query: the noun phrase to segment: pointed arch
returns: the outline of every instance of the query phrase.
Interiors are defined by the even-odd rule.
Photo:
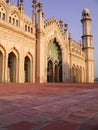
[[[8,54],[8,82],[18,82],[19,81],[18,77],[19,71],[19,54],[16,48],[15,47],[11,49]]]
[[[53,64],[52,60],[48,60],[47,67],[47,82],[53,82]]]
[[[24,59],[24,81],[27,82],[32,82],[33,80],[33,57],[29,51],[25,56]]]
[[[47,81],[50,82],[62,82],[62,51],[61,47],[55,37],[54,39],[50,40],[49,44],[48,42],[47,55]]]

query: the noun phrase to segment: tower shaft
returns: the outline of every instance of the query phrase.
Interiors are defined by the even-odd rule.
[[[85,67],[86,73],[86,82],[94,82],[94,62],[93,55],[93,51],[94,47],[93,49],[92,39],[91,28],[91,23],[92,19],[90,17],[90,13],[88,9],[84,9],[82,13],[82,21],[81,19],[83,31],[82,42],[83,49],[85,53],[85,57],[86,61],[85,59],[86,69]]]

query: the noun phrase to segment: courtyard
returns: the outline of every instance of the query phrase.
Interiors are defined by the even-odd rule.
[[[6,83],[1,83],[0,86],[0,130],[98,130],[98,85],[97,83],[93,84],[85,84],[87,83],[81,84],[66,84],[62,83],[36,84],[30,83],[20,84],[10,83],[4,84]]]

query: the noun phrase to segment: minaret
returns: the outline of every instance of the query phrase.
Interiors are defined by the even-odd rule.
[[[43,31],[44,27],[44,13],[42,9],[43,4],[40,2],[38,4],[38,9],[39,7],[38,12],[38,28],[42,29]]]
[[[23,0],[20,0],[19,5],[20,3],[19,8],[22,14],[24,11]]]
[[[93,48],[94,50],[92,42],[91,26],[91,22],[92,20],[90,16],[90,11],[86,8],[85,8],[82,13],[82,21],[81,19],[83,31],[82,42],[82,46],[85,53],[85,56],[86,60],[85,58],[86,69],[85,67],[86,71],[86,80],[84,81],[89,82],[94,82],[94,65],[93,52]]]
[[[37,61],[36,66],[37,73],[36,74],[36,82],[42,83],[45,82],[45,45],[44,40],[45,42],[44,35],[45,35],[44,30],[44,14],[42,8],[42,3],[40,3],[42,2],[38,3],[38,21],[36,35],[37,33],[37,37],[36,52],[37,52],[36,57]]]
[[[32,15],[32,22],[35,27],[37,23],[37,13],[36,15],[37,10],[36,12],[37,6],[37,0],[32,0],[32,8],[33,6]]]

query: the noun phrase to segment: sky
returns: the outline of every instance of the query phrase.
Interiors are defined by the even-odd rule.
[[[71,32],[71,37],[78,42],[83,40],[81,38],[82,34],[82,25],[80,21],[82,17],[82,11],[84,8],[88,8],[90,10],[92,21],[91,27],[92,29],[93,40],[94,52],[94,76],[97,77],[98,77],[98,68],[97,70],[98,64],[98,0],[38,0],[38,2],[42,2],[43,4],[43,8],[44,12],[45,20],[52,17],[57,17],[55,18],[59,21],[61,19],[62,19],[64,23],[68,23],[69,29],[70,34]],[[32,15],[32,0],[24,0],[24,3],[25,13],[31,17]],[[15,2],[15,0],[12,0],[12,2]]]

